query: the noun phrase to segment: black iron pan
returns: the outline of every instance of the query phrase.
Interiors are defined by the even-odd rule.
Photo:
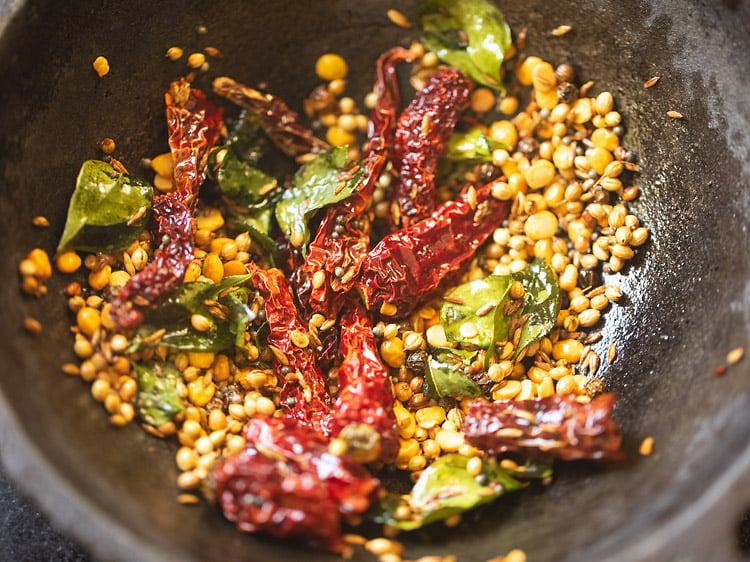
[[[750,52],[750,6],[746,1],[505,1],[502,5],[515,31],[528,27],[527,52],[575,66],[581,80],[595,79],[597,88],[612,90],[626,119],[625,143],[640,155],[642,198],[634,207],[654,236],[646,250],[620,281],[628,299],[606,316],[603,342],[618,341],[619,357],[602,375],[621,398],[615,415],[624,428],[627,461],[614,467],[577,463],[562,467],[553,487],[515,494],[470,517],[456,529],[407,539],[407,555],[456,554],[461,561],[483,561],[519,546],[533,560],[739,560],[738,527],[750,503],[750,362],[739,363],[720,378],[711,373],[730,349],[748,344],[750,289],[748,234],[750,203],[750,88],[746,67]],[[316,56],[329,50],[344,54],[353,72],[349,91],[360,97],[369,89],[376,54],[397,43],[407,43],[416,33],[390,25],[384,13],[396,3],[383,0],[277,1],[39,2],[5,2],[0,10],[0,264],[2,325],[0,329],[0,421],[3,463],[16,482],[62,528],[103,560],[332,560],[329,555],[304,551],[290,543],[240,535],[210,507],[187,507],[175,503],[173,445],[147,436],[135,426],[122,430],[111,428],[79,379],[62,376],[59,363],[71,359],[68,316],[61,298],[63,279],[52,280],[49,295],[40,301],[20,297],[16,271],[18,262],[32,246],[54,250],[79,163],[97,155],[97,144],[105,135],[116,139],[118,157],[135,170],[141,157],[160,153],[166,145],[162,98],[166,86],[183,68],[162,56],[169,46],[220,48],[225,57],[212,62],[212,70],[255,84],[263,81],[274,92],[296,104],[317,83],[312,70]],[[20,328],[27,314],[42,319],[44,333],[32,338]],[[97,54],[109,57],[112,73],[100,80],[90,68]],[[655,436],[655,452],[650,458],[637,455],[638,444],[647,435]],[[43,232],[31,226],[32,216],[47,215],[52,226]],[[570,34],[553,38],[549,32],[561,23],[574,26]],[[645,79],[662,76],[656,88],[643,89]],[[668,118],[668,109],[684,113],[682,121]],[[411,3],[398,7],[408,13]]]

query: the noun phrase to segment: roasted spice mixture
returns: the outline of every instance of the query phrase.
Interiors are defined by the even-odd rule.
[[[66,289],[78,362],[63,365],[63,373],[82,378],[116,427],[135,422],[155,436],[177,440],[177,501],[196,504],[201,490],[210,490],[241,529],[305,535],[315,544],[344,553],[357,543],[384,560],[401,560],[402,546],[391,539],[340,535],[340,520],[363,513],[378,494],[377,469],[388,463],[416,481],[435,460],[455,453],[469,477],[486,482],[488,469],[518,475],[535,470],[523,462],[523,452],[566,458],[618,458],[619,435],[609,416],[614,400],[597,376],[601,359],[591,346],[599,340],[602,315],[623,296],[619,287],[602,285],[602,272],[622,272],[650,234],[627,206],[638,195],[636,155],[621,144],[624,129],[611,92],[576,83],[573,67],[510,51],[505,62],[507,95],[446,65],[419,41],[406,48],[397,47],[380,57],[374,90],[360,102],[346,95],[347,62],[335,53],[322,54],[315,69],[322,82],[303,102],[311,127],[283,101],[222,76],[214,82],[215,92],[260,117],[258,125],[272,141],[302,164],[342,156],[333,191],[342,198],[320,205],[322,220],[316,233],[294,216],[271,252],[233,203],[208,204],[197,197],[205,176],[221,183],[220,168],[233,157],[217,96],[207,97],[184,80],[173,83],[167,97],[171,152],[151,156],[154,229],[143,228],[123,249],[87,252],[63,247],[54,260],[58,272],[68,275],[85,268],[88,286],[72,281]],[[304,528],[263,526],[253,507],[223,496],[223,490],[241,490],[241,475],[268,474],[257,495],[282,484],[271,476],[281,465],[299,480],[299,502],[308,468],[290,451],[304,447],[313,463],[329,463],[348,484],[324,497],[316,496],[320,488],[306,489],[302,512],[321,516]],[[472,390],[439,396],[426,382],[439,351],[476,341],[499,311],[510,320],[506,336],[477,349],[461,368]],[[548,268],[559,291],[558,311],[543,335],[526,341],[528,290],[522,277],[534,268]],[[170,326],[155,327],[149,311],[192,282],[202,290],[183,320],[206,349],[191,349]],[[447,330],[444,311],[468,306],[464,296],[454,296],[465,283],[509,278],[505,300],[475,307],[474,318]],[[53,269],[47,252],[35,247],[19,267],[23,292],[41,298]],[[579,419],[598,419],[602,438],[571,443],[553,427],[536,428],[536,418],[559,409],[572,429]],[[426,510],[406,495],[396,501],[385,528],[419,526]],[[240,310],[244,323],[238,341],[212,347],[210,338]],[[417,93],[401,113],[395,65],[411,64],[411,83]],[[294,190],[269,177],[260,182],[255,203],[271,194],[281,205]],[[471,164],[446,179],[440,163],[453,150],[459,154],[453,161]],[[116,174],[125,168],[112,157],[116,142],[105,138],[102,157]],[[205,53],[188,55],[189,69],[208,71]],[[387,17],[403,28],[412,26],[403,14],[391,9]],[[131,215],[128,228],[148,215],[145,205]],[[166,52],[169,59],[180,62],[184,51],[175,45]],[[460,522],[459,512],[441,515],[448,526]],[[399,270],[409,251],[418,266]],[[613,341],[605,359],[611,364],[619,353]],[[28,318],[26,329],[38,334],[42,325]],[[502,451],[520,451],[520,457],[493,458]],[[505,418],[501,428],[488,435],[486,428]],[[428,258],[421,249],[446,246]],[[555,37],[571,29],[563,24],[551,32]],[[727,362],[738,362],[743,351],[734,350]],[[100,56],[94,66],[101,76],[106,73]],[[524,560],[519,550],[501,560]],[[487,399],[477,402],[474,387]],[[202,129],[198,139],[187,131]]]

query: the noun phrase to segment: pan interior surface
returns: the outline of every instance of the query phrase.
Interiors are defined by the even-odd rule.
[[[624,274],[608,280],[621,285],[626,298],[607,314],[596,350],[603,357],[610,342],[617,342],[618,360],[602,366],[599,374],[620,397],[615,416],[623,428],[627,461],[616,464],[572,463],[558,466],[552,487],[532,487],[467,516],[459,527],[432,529],[404,540],[408,557],[452,553],[462,561],[483,561],[521,547],[531,560],[731,560],[739,557],[734,532],[743,512],[750,506],[750,375],[747,362],[732,366],[723,378],[711,375],[730,349],[747,344],[750,319],[748,224],[750,205],[750,129],[745,62],[750,54],[750,5],[739,2],[530,2],[500,4],[515,32],[528,28],[526,53],[575,66],[578,83],[595,80],[593,92],[611,90],[626,122],[625,145],[637,152],[642,172],[635,181],[643,193],[633,210],[652,231],[652,241]],[[210,77],[225,74],[252,85],[262,83],[296,109],[317,83],[313,68],[319,54],[338,52],[350,63],[349,94],[359,100],[371,89],[375,58],[389,47],[418,38],[417,31],[396,27],[384,16],[393,3],[383,1],[273,2],[134,2],[73,3],[37,2],[19,6],[0,36],[0,217],[3,321],[0,354],[6,364],[0,375],[0,414],[3,442],[2,460],[17,483],[67,531],[103,560],[283,560],[303,556],[308,560],[335,560],[330,554],[303,550],[290,542],[241,535],[210,506],[192,507],[176,503],[174,444],[151,438],[134,425],[121,430],[110,427],[80,380],[60,374],[60,363],[73,360],[62,276],[52,278],[48,295],[38,301],[20,297],[16,267],[33,246],[54,251],[80,162],[97,156],[98,141],[107,136],[117,140],[117,157],[136,173],[142,158],[166,151],[163,98],[167,84],[187,69],[162,55],[175,44],[189,53],[209,45],[223,52],[195,85],[209,91]],[[21,329],[26,315],[41,319],[45,331],[32,338]],[[100,80],[90,67],[98,54],[110,59],[111,73]],[[645,436],[655,437],[655,454],[640,458],[637,447]],[[39,214],[48,217],[52,227],[40,232],[30,220]],[[549,32],[561,24],[573,25],[571,33],[555,38]],[[644,81],[661,75],[656,87],[644,90]],[[681,121],[667,117],[670,109],[683,113]],[[407,15],[415,3],[398,6]]]

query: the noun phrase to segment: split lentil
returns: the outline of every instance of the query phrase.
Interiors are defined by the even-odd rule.
[[[98,56],[93,62],[92,66],[100,78],[104,76],[109,73],[110,69],[109,61],[104,56]]]

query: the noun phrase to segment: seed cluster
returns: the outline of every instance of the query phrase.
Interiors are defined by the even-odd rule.
[[[565,63],[557,67],[533,56],[518,62],[515,73],[520,86],[531,86],[530,103],[520,112],[519,94],[496,99],[488,88],[475,88],[470,107],[477,116],[494,108],[509,116],[482,127],[484,133],[505,146],[493,152],[493,166],[505,176],[495,183],[493,197],[512,201],[512,212],[472,264],[462,281],[478,280],[490,274],[505,275],[523,270],[535,258],[544,258],[558,276],[563,304],[552,333],[516,354],[523,323],[512,325],[509,339],[498,343],[499,354],[485,371],[482,352],[471,366],[472,377],[496,400],[542,398],[557,393],[574,394],[583,403],[604,390],[604,382],[595,376],[602,360],[592,347],[602,336],[594,330],[608,307],[622,298],[620,287],[602,285],[601,272],[620,272],[635,254],[634,249],[647,241],[650,232],[626,207],[638,193],[637,187],[622,183],[627,174],[638,171],[634,155],[620,145],[624,131],[611,93],[605,91],[594,97],[585,97],[573,83],[573,69]],[[450,345],[439,319],[440,301],[422,308],[401,324],[381,322],[375,328],[384,362],[393,369],[397,419],[401,441],[396,467],[411,471],[413,479],[440,454],[457,452],[481,460],[482,453],[465,443],[461,431],[466,400],[436,400],[423,394],[427,352]],[[511,286],[507,315],[523,307],[524,291],[520,282]],[[412,78],[416,85],[435,68],[418,64]],[[476,335],[477,326],[467,321],[458,330],[465,339]],[[390,174],[385,174],[378,185],[387,204]],[[605,359],[610,363],[616,359],[617,349],[612,343]],[[408,506],[404,503],[401,515],[409,518]],[[465,179],[475,180],[471,172]]]
[[[607,308],[623,296],[619,287],[602,285],[601,272],[620,272],[649,237],[649,231],[626,207],[638,194],[638,188],[629,184],[629,174],[638,171],[634,154],[620,145],[624,131],[610,91],[588,97],[592,84],[574,85],[574,69],[531,56],[517,59],[515,74],[518,84],[500,99],[489,88],[477,87],[471,95],[469,121],[502,146],[493,152],[491,162],[465,175],[467,181],[477,181],[480,175],[495,179],[492,197],[513,202],[510,214],[474,260],[461,281],[519,272],[535,258],[543,258],[558,276],[563,304],[551,333],[517,353],[524,320],[514,317],[507,340],[496,342],[498,351],[486,367],[482,352],[471,365],[471,376],[494,400],[542,398],[556,393],[573,394],[583,403],[604,390],[604,383],[595,376],[602,360],[591,348],[602,336],[595,330]],[[80,255],[69,251],[55,257],[59,272],[70,275],[84,265],[88,272],[88,288],[73,282],[66,289],[69,310],[75,315],[73,351],[80,361],[63,365],[63,371],[89,382],[92,397],[103,405],[112,424],[124,427],[138,414],[138,383],[132,362],[158,359],[172,363],[182,375],[176,389],[186,408],[174,421],[143,428],[159,437],[175,436],[180,445],[175,457],[181,503],[195,504],[197,491],[218,459],[241,451],[246,445],[241,431],[251,417],[278,413],[280,388],[273,370],[257,368],[257,359],[287,359],[271,346],[255,346],[255,336],[264,319],[263,300],[254,294],[249,305],[257,320],[246,335],[245,353],[182,352],[158,344],[164,332],[150,335],[150,346],[131,353],[129,339],[115,327],[107,299],[146,265],[157,244],[146,231],[122,253]],[[424,382],[429,351],[450,345],[439,318],[441,300],[424,306],[402,322],[380,321],[374,328],[382,360],[391,369],[400,444],[395,466],[416,478],[435,458],[450,452],[471,457],[466,470],[480,475],[486,454],[466,443],[462,434],[467,399],[435,399],[425,394]],[[218,283],[225,277],[244,274],[251,259],[263,254],[246,232],[237,234],[230,231],[220,208],[205,205],[196,213],[194,259],[187,268],[184,282]],[[316,74],[325,82],[305,100],[305,113],[325,128],[329,144],[355,146],[368,123],[351,97],[344,97],[348,67],[342,56],[328,53],[316,62]],[[19,265],[23,292],[43,296],[52,268],[48,254],[37,247]],[[335,319],[316,314],[310,318],[307,334],[296,331],[289,336],[296,347],[320,346],[320,334],[335,327]],[[411,75],[411,84],[419,89],[438,66],[438,57],[416,42],[411,48],[418,58]],[[148,160],[155,174],[154,185],[161,193],[174,190],[172,156],[166,152]],[[373,213],[377,220],[388,218],[391,169],[380,176],[373,194]],[[401,561],[402,546],[386,538],[360,542],[383,562]],[[526,297],[522,283],[513,283],[505,314],[511,316],[522,308]],[[188,56],[188,67],[207,70],[206,54],[217,57],[219,53],[208,48]],[[210,317],[194,313],[189,322],[198,333],[211,328]],[[464,339],[476,336],[478,326],[466,321],[459,330]],[[411,519],[407,496],[396,512],[397,518]],[[180,47],[171,47],[165,55],[176,62],[185,54]],[[398,25],[406,26],[409,21],[393,9],[388,16]],[[526,558],[520,550],[498,559],[519,562]],[[476,125],[480,118],[499,114],[503,116],[487,125]],[[529,87],[530,101],[521,109],[522,89]],[[36,334],[42,327],[29,318],[26,329]],[[218,318],[224,313],[217,302],[207,308]],[[611,343],[605,360],[616,360],[617,348]],[[387,302],[379,312],[385,318],[395,313]],[[329,373],[332,394],[336,392],[336,368]],[[374,93],[364,98],[363,107],[374,107]],[[522,470],[512,460],[504,459],[502,466]],[[743,355],[736,350],[728,362],[737,362]],[[326,279],[312,277],[312,284],[319,287]],[[458,524],[459,516],[446,520],[446,525]],[[490,313],[491,308],[477,310],[477,317]],[[553,35],[571,31],[562,25]],[[341,443],[334,439],[331,446],[334,453]]]
[[[33,296],[40,297],[47,293],[47,289],[45,282],[52,276],[52,268],[48,254],[43,250],[35,247],[19,265],[19,273],[21,277],[21,288],[23,292]]]
[[[228,455],[244,449],[245,441],[241,434],[246,421],[256,415],[273,415],[278,409],[279,389],[274,372],[251,366],[263,353],[251,342],[254,333],[247,336],[246,357],[233,353],[181,352],[158,345],[159,331],[152,335],[154,345],[135,353],[129,352],[129,339],[118,331],[110,316],[110,304],[105,300],[111,291],[125,284],[130,277],[145,267],[153,248],[147,233],[124,251],[111,255],[89,254],[83,262],[89,270],[89,287],[99,293],[84,297],[80,285],[74,282],[67,286],[68,306],[76,316],[74,350],[81,362],[64,364],[63,371],[91,383],[91,397],[104,405],[112,425],[123,426],[135,419],[137,411],[137,378],[130,362],[158,359],[174,364],[182,375],[176,389],[186,405],[184,412],[174,420],[158,426],[143,425],[144,429],[160,437],[175,435],[181,446],[176,455],[176,464],[182,471],[176,484],[184,491],[196,491],[220,455]],[[223,216],[217,208],[200,209],[196,219],[196,240],[195,259],[188,268],[185,280],[216,283],[225,277],[247,273],[244,264],[249,261],[252,243],[246,232],[233,237],[225,236]],[[190,322],[197,331],[204,331],[209,325],[209,318],[195,313]],[[262,301],[256,299],[249,305],[257,317],[262,318]],[[72,273],[73,269],[64,265],[59,255],[57,262],[60,272]],[[195,504],[195,496],[181,494],[181,503]]]
[[[341,146],[348,145],[350,149],[350,158],[355,159],[359,158],[357,135],[367,131],[368,123],[368,117],[360,112],[354,99],[344,95],[347,86],[348,66],[345,60],[340,55],[332,53],[326,53],[316,61],[315,70],[318,77],[326,83],[315,88],[304,101],[304,109],[307,116],[315,121],[313,129],[324,128],[326,141],[333,146]]]
[[[196,51],[188,55],[186,61],[187,67],[192,70],[198,70],[205,72],[209,70],[210,64],[207,57],[217,58],[223,55],[216,47],[205,46],[202,51]],[[165,56],[170,60],[175,62],[181,60],[184,54],[184,50],[178,46],[172,46],[167,49]],[[201,26],[197,29],[198,35],[206,35],[207,29]]]

